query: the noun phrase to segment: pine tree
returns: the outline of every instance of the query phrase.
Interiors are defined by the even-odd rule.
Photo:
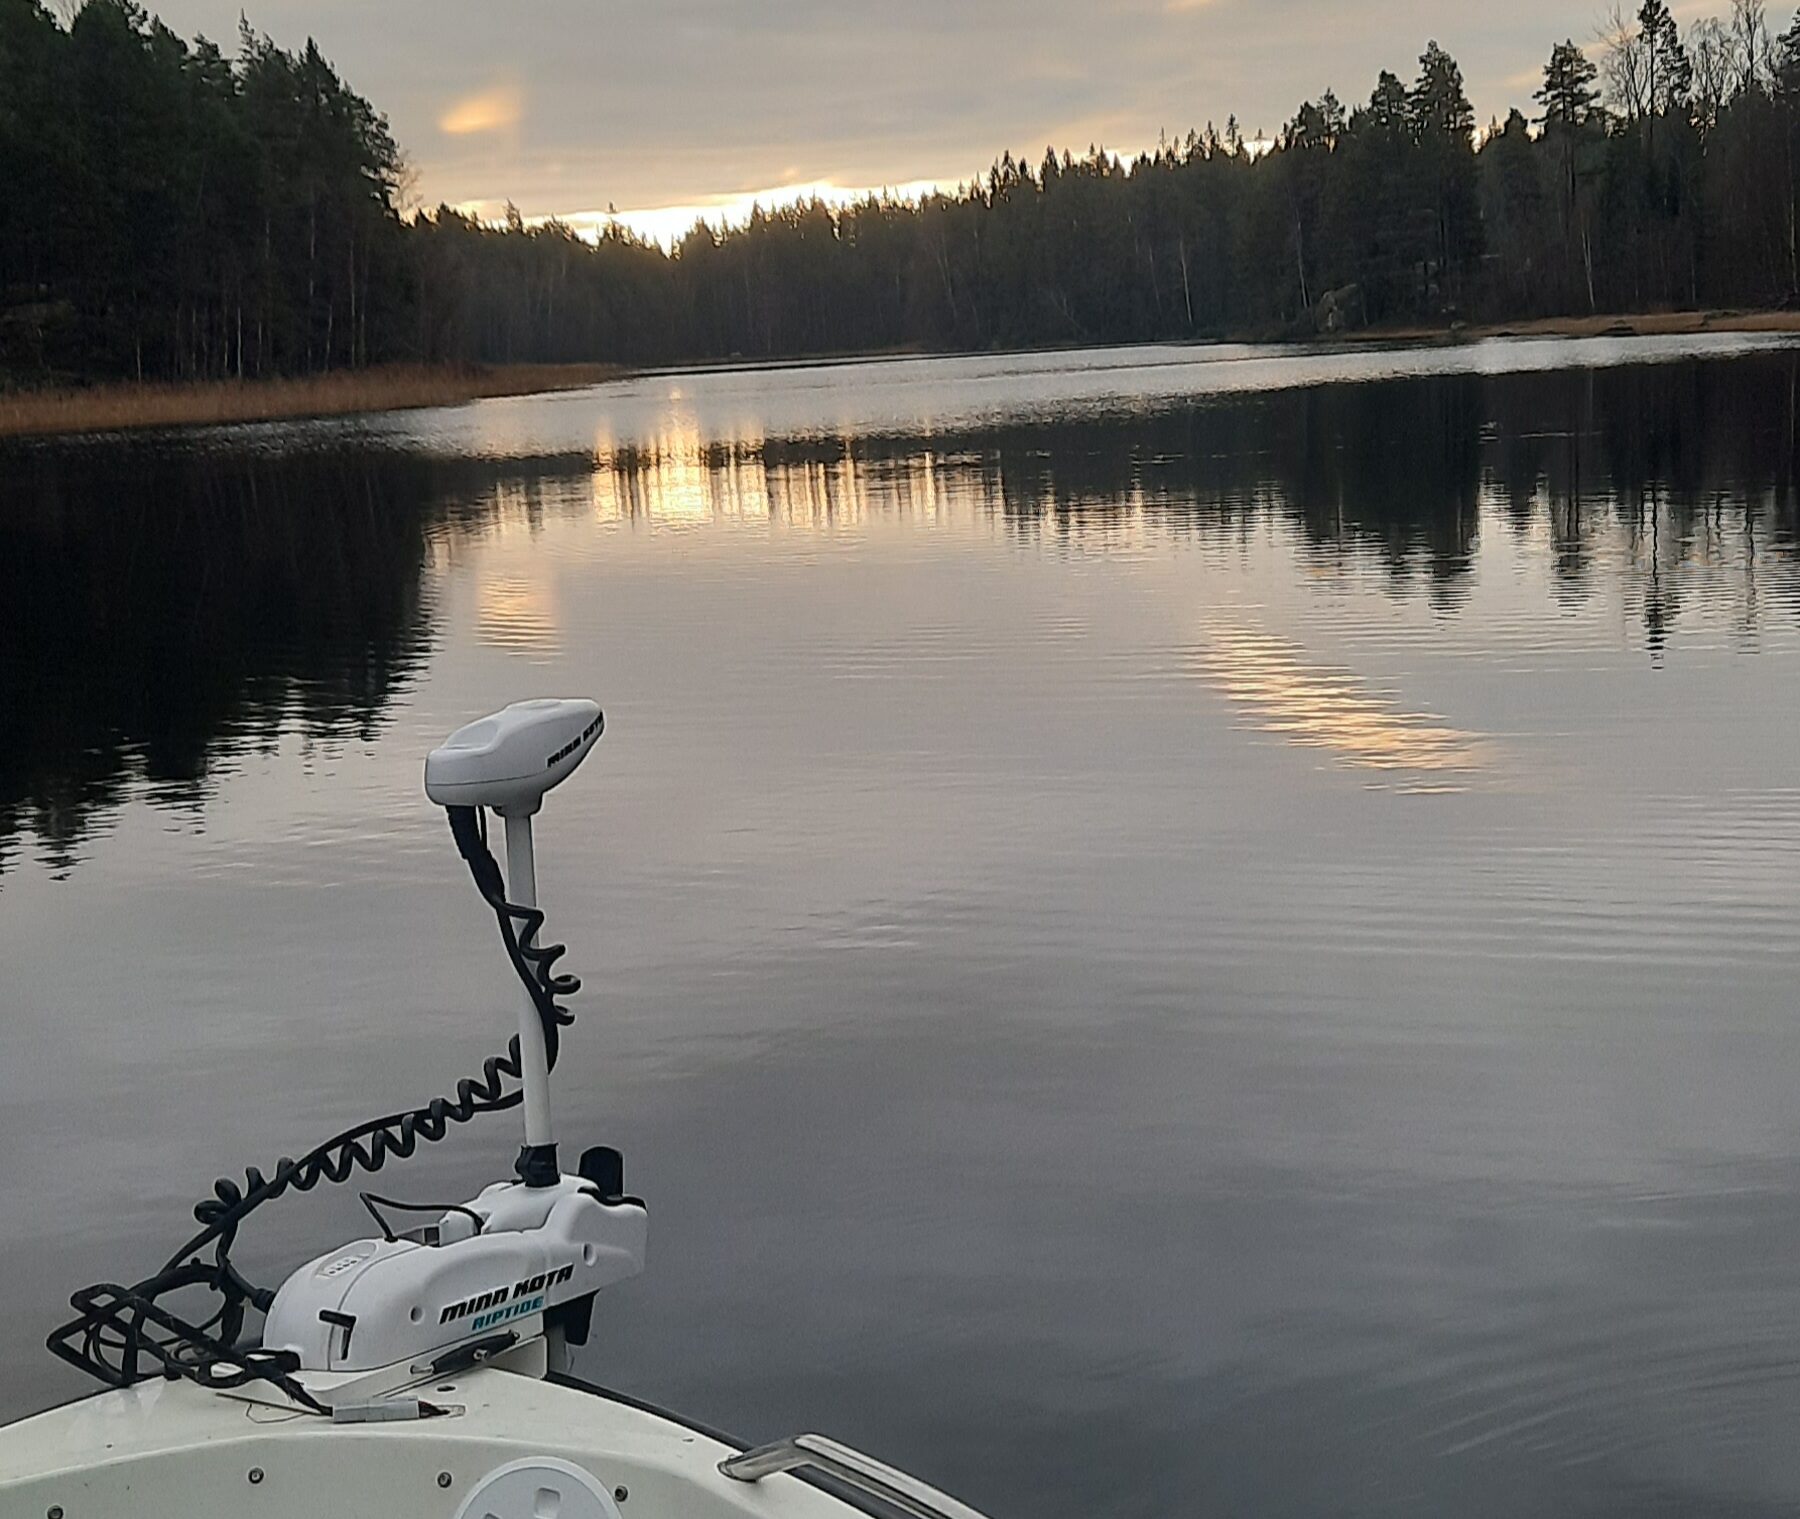
[[[1449,146],[1472,148],[1474,113],[1465,91],[1463,76],[1455,61],[1434,39],[1420,58],[1420,74],[1408,98],[1416,134],[1422,142],[1435,140]]]
[[[1599,70],[1581,48],[1570,39],[1554,46],[1544,70],[1544,82],[1532,96],[1545,107],[1540,122],[1545,128],[1572,131],[1587,126],[1594,118],[1600,96],[1596,84]]]
[[[1671,114],[1685,108],[1693,83],[1692,63],[1681,40],[1679,29],[1666,0],[1643,0],[1638,16],[1647,62],[1647,93],[1651,117]]]
[[[1435,224],[1434,253],[1446,298],[1456,301],[1461,281],[1480,249],[1481,235],[1473,144],[1474,115],[1458,64],[1433,40],[1420,59],[1420,73],[1408,96],[1409,118],[1421,155],[1426,188],[1425,195]]]
[[[1578,244],[1580,252],[1580,268],[1589,311],[1595,308],[1590,230],[1587,217],[1578,202],[1583,165],[1598,159],[1603,122],[1596,83],[1599,70],[1570,38],[1554,47],[1544,71],[1544,83],[1533,97],[1543,104],[1543,141],[1555,155],[1559,190],[1557,223],[1564,245],[1565,271]]]

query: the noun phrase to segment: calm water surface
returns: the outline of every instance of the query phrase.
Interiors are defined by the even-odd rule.
[[[374,419],[11,446],[0,470],[0,1267],[9,1289],[0,1414],[21,1414],[84,1390],[37,1347],[73,1287],[158,1263],[214,1175],[301,1149],[341,1124],[445,1089],[503,1040],[515,1014],[508,967],[419,780],[423,753],[461,720],[528,693],[597,695],[608,737],[539,831],[543,898],[587,985],[557,1079],[565,1141],[618,1143],[653,1215],[650,1271],[604,1299],[584,1372],[754,1438],[823,1427],[1007,1516],[1791,1513],[1800,1502],[1800,592],[1796,436],[1800,349],[1727,339],[1505,343],[1394,354],[1161,349],[653,377],[572,393]],[[365,1225],[349,1188],[267,1209],[238,1252],[262,1280]],[[505,1172],[517,1141],[510,1117],[466,1131],[381,1184],[430,1198]]]

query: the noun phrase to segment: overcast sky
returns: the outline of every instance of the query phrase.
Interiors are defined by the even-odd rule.
[[[1045,145],[1135,150],[1236,113],[1247,134],[1276,130],[1302,100],[1332,87],[1349,103],[1366,98],[1382,66],[1410,79],[1425,43],[1435,37],[1460,60],[1479,119],[1525,107],[1553,41],[1593,38],[1601,0],[934,0],[214,0],[151,0],[176,31],[234,42],[240,5],[256,27],[291,48],[313,35],[349,82],[384,112],[415,171],[420,198],[497,210],[509,197],[529,216],[680,208],[671,216],[630,218],[659,232],[698,208],[736,209],[744,197],[795,184],[857,188],[955,182],[983,169],[1005,148],[1040,157]],[[1728,0],[1692,0],[1674,7],[1684,20],[1728,7]],[[1786,26],[1788,0],[1773,0],[1771,21]]]

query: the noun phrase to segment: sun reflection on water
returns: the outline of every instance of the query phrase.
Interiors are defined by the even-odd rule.
[[[1355,671],[1310,663],[1297,645],[1274,634],[1241,625],[1209,624],[1204,643],[1192,651],[1193,665],[1206,680],[1247,714],[1247,725],[1300,747],[1325,750],[1344,765],[1381,774],[1375,784],[1415,794],[1467,790],[1470,779],[1487,765],[1489,744],[1478,735],[1451,726],[1436,715],[1406,710],[1391,695],[1370,687]]]
[[[477,593],[477,635],[483,643],[514,652],[542,655],[556,654],[560,648],[557,611],[549,582],[538,574],[484,574],[479,581]]]
[[[942,462],[926,452],[905,461],[867,462],[846,437],[830,457],[770,458],[762,436],[744,432],[725,440],[705,434],[694,420],[681,417],[651,438],[619,446],[604,432],[596,439],[590,490],[592,510],[598,521],[676,528],[728,524],[833,530],[860,527],[876,513],[939,520],[963,483],[943,473]]]

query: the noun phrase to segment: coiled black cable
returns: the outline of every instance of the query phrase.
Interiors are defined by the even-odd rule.
[[[51,1334],[47,1343],[52,1352],[116,1387],[141,1379],[140,1352],[170,1369],[220,1387],[257,1379],[274,1383],[303,1406],[325,1411],[290,1375],[293,1360],[271,1352],[234,1350],[247,1305],[266,1313],[275,1293],[244,1280],[229,1258],[241,1222],[258,1207],[290,1190],[308,1191],[323,1181],[342,1183],[358,1170],[377,1172],[390,1157],[408,1158],[421,1142],[441,1141],[451,1125],[521,1104],[523,1089],[506,1083],[522,1078],[520,1038],[514,1034],[504,1053],[484,1060],[481,1076],[457,1081],[454,1097],[436,1096],[422,1106],[357,1124],[295,1159],[282,1157],[268,1176],[255,1166],[247,1168],[242,1186],[228,1176],[215,1181],[212,1195],[195,1204],[194,1217],[203,1226],[152,1276],[126,1290],[103,1285],[81,1290],[70,1299],[80,1317]],[[550,1068],[559,1057],[559,1030],[574,1019],[556,1000],[579,991],[579,978],[553,969],[567,946],[536,943],[546,915],[538,908],[507,901],[499,867],[487,845],[485,819],[477,807],[446,808],[455,841],[484,900],[493,908],[507,953],[540,1018]],[[223,1300],[212,1316],[197,1325],[182,1320],[157,1305],[166,1294],[193,1286],[207,1286]],[[161,1339],[150,1334],[150,1325],[165,1331]],[[199,1254],[212,1246],[210,1264]]]

